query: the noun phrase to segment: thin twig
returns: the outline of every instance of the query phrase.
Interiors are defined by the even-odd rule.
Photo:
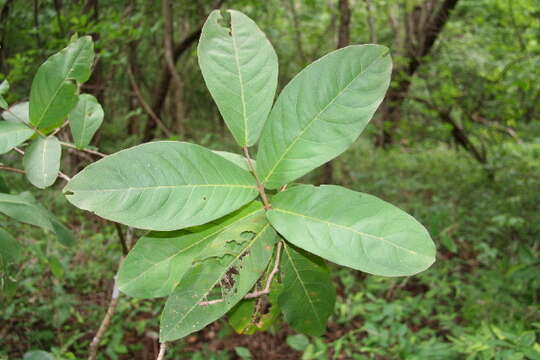
[[[156,360],[163,360],[166,352],[167,347],[167,343],[164,342],[160,344],[160,349],[157,357]]]
[[[174,81],[177,87],[182,88],[182,81],[176,69],[173,51],[174,53],[173,44],[174,43],[173,36],[173,11],[170,0],[162,0],[162,14],[164,21],[164,52],[166,63],[168,67]]]
[[[73,144],[61,141],[60,144],[63,146],[82,152],[94,155],[101,157],[104,157],[108,155],[101,152],[89,149],[81,149],[76,146]]]
[[[250,299],[259,297],[270,293],[270,289],[273,279],[278,272],[279,270],[280,258],[282,246],[282,242],[280,241],[279,240],[276,252],[276,256],[274,266],[270,274],[269,274],[267,282],[265,287],[263,290],[257,291],[250,293],[243,297],[246,299]]]
[[[261,182],[255,169],[253,165],[252,160],[250,156],[249,151],[247,146],[243,146],[243,150],[248,163],[248,166],[255,178],[257,183],[257,188],[258,190],[264,205],[265,210],[273,209],[269,201],[265,192],[264,186]]]
[[[127,68],[128,72],[128,76],[130,80],[131,85],[139,102],[143,108],[148,114],[168,137],[172,137],[174,135],[172,131],[169,130],[144,99],[140,89],[136,82],[130,64]]]
[[[58,177],[59,177],[67,182],[68,182],[72,179],[70,177],[63,173],[64,172],[59,171],[58,173]]]
[[[116,228],[120,243],[121,243],[123,255],[126,257],[129,251],[128,245],[127,245],[125,236],[124,235],[120,224],[116,222],[114,223]]]
[[[100,343],[105,333],[109,327],[116,307],[118,303],[118,299],[120,294],[118,284],[117,274],[114,278],[114,283],[110,301],[105,315],[101,323],[99,328],[94,337],[90,345],[89,349],[89,353],[88,360],[96,360],[97,352]],[[132,241],[132,237],[133,233],[131,228],[128,228],[124,237],[124,234],[120,235],[121,231],[120,230],[119,236],[119,240],[123,246],[125,245],[127,249],[129,249]],[[123,252],[118,265],[118,271],[123,263],[125,256]]]
[[[65,121],[63,125],[55,130],[51,135],[51,136],[55,136],[56,135],[62,130],[69,124],[69,121]]]
[[[32,129],[33,131],[37,132],[40,136],[45,137],[47,137],[47,135],[37,128],[30,123],[25,121],[22,119],[16,114],[8,108],[4,110],[9,113],[21,123]]]
[[[266,295],[270,293],[270,289],[273,279],[279,270],[280,258],[282,247],[282,243],[283,242],[279,241],[277,248],[275,261],[274,266],[271,272],[268,277],[266,284],[263,290],[255,291],[247,294],[242,298],[247,299],[251,299],[259,297]],[[206,306],[214,304],[223,302],[225,299],[216,299],[208,301],[200,302],[197,304],[201,306]]]
[[[0,170],[8,171],[17,173],[21,174],[25,174],[25,171],[21,169],[9,167],[8,166],[4,166],[0,165]]]

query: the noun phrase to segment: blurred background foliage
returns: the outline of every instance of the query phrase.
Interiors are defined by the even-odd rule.
[[[310,181],[339,183],[381,197],[410,212],[429,229],[438,247],[438,261],[427,272],[411,278],[381,278],[334,267],[333,275],[338,286],[338,303],[325,337],[315,338],[296,335],[282,324],[252,336],[236,335],[224,319],[170,347],[168,359],[540,359],[540,241],[540,0],[197,0],[191,1],[169,0],[171,11],[163,13],[161,1],[129,0],[0,0],[0,81],[7,77],[12,87],[6,98],[11,103],[27,100],[33,74],[47,57],[64,47],[72,34],[92,34],[98,54],[92,77],[83,90],[96,96],[105,110],[105,122],[93,143],[106,154],[152,139],[175,139],[195,142],[219,150],[235,150],[235,146],[205,86],[197,64],[196,43],[201,24],[213,7],[235,8],[251,16],[268,35],[280,59],[280,89],[304,66],[342,45],[375,42],[389,46],[395,63],[392,86],[383,104],[356,146],[312,175]],[[114,227],[102,220],[69,206],[57,190],[34,194],[76,233],[80,245],[68,249],[57,245],[50,235],[0,216],[0,220],[25,246],[26,262],[17,267],[14,285],[0,296],[0,359],[83,359],[105,310],[121,250]],[[154,359],[157,351],[158,316],[163,302],[122,298],[100,352],[98,359]],[[172,45],[178,77],[173,77],[164,60],[164,15],[173,17]],[[21,175],[5,173],[0,180],[14,193],[31,189]],[[93,159],[64,155],[64,171],[73,175]],[[2,159],[9,165],[10,155]]]

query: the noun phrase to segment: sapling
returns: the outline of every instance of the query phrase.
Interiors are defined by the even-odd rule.
[[[324,334],[328,317],[332,314],[336,295],[325,260],[372,274],[386,276],[410,276],[428,268],[434,262],[435,248],[426,229],[408,214],[376,197],[332,185],[315,186],[293,183],[305,174],[341,154],[356,140],[380,104],[389,85],[392,66],[388,48],[377,45],[353,45],[334,51],[309,65],[293,78],[273,103],[277,86],[278,60],[272,45],[254,22],[240,11],[212,12],[204,25],[198,47],[199,64],[206,84],[242,154],[218,152],[187,142],[169,141],[151,142],[120,151],[90,165],[74,177],[64,189],[67,198],[74,205],[110,220],[150,231],[138,241],[119,272],[120,291],[137,298],[168,297],[161,318],[160,340],[164,342],[176,340],[200,329],[228,313],[233,320],[237,311],[256,312],[254,298],[268,294],[272,308],[280,309],[288,323],[298,331],[313,335]],[[235,322],[235,327],[240,333],[253,326],[263,328],[276,317],[262,315],[257,324]],[[257,156],[253,158],[251,148],[258,142]]]

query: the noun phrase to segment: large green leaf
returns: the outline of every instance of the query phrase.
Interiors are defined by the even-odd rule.
[[[2,265],[6,265],[9,263],[15,262],[20,258],[22,250],[22,246],[18,243],[16,239],[7,232],[0,227],[0,274],[2,271]]]
[[[30,145],[26,151],[23,159],[23,163],[27,179],[35,186],[42,189],[52,185],[55,181],[58,175],[60,169],[61,151],[61,144],[55,136],[50,136],[45,138],[41,137],[36,138]]]
[[[209,150],[197,145],[182,142],[164,141],[140,145],[111,155],[90,165],[74,177],[64,190],[69,201],[79,208],[92,211],[104,218],[138,228],[157,230],[174,230],[202,224],[230,213],[254,199],[257,195],[256,185],[252,175]]]
[[[274,189],[294,180],[342,153],[353,143],[367,124],[380,104],[389,85],[392,65],[387,47],[375,45],[355,45],[334,51],[306,67],[282,91],[273,108],[263,131],[257,157],[257,172],[267,188]]]
[[[222,316],[241,300],[255,284],[264,271],[271,257],[276,239],[276,235],[262,212],[257,215],[236,223],[208,244],[206,248],[195,258],[190,269],[184,275],[176,288],[169,297],[161,316],[160,337],[161,341],[170,341],[181,338],[204,327]],[[206,304],[200,303],[214,300],[220,301]]]
[[[401,276],[412,275],[428,268],[435,260],[435,246],[426,229],[411,216],[392,205],[373,196],[336,186],[318,186],[298,185],[278,194],[272,198],[273,209],[267,212],[268,219],[278,232],[295,245],[335,263],[377,275],[388,276]]]
[[[175,288],[184,274],[191,266],[193,260],[209,242],[214,241],[221,236],[231,236],[226,231],[240,222],[260,214],[264,211],[260,202],[254,202],[232,214],[201,230],[195,228],[170,232],[151,232],[137,241],[136,245],[127,256],[120,270],[118,279],[120,290],[128,295],[139,298],[148,298],[166,296]]]
[[[336,291],[330,278],[330,272],[322,259],[301,249],[285,243],[280,265],[283,288],[278,301],[287,322],[297,331],[316,336],[320,336],[325,332],[327,320],[334,310]]]
[[[70,113],[68,117],[70,129],[73,136],[75,145],[79,148],[85,148],[90,142],[95,133],[102,123],[104,115],[103,109],[94,96],[87,94],[83,94],[79,96],[79,100],[75,108]]]
[[[22,123],[18,123],[6,121],[0,121],[0,154],[4,154],[25,141],[33,135],[34,131]]]
[[[93,43],[90,36],[84,36],[51,57],[40,66],[33,80],[31,89],[29,114],[31,123],[39,129],[53,129],[61,124],[78,102],[77,83],[84,83],[90,76],[91,67],[94,58]]]
[[[277,85],[278,65],[277,56],[271,44],[264,34],[250,18],[238,11],[227,10],[225,18],[219,10],[215,10],[209,16],[204,25],[198,47],[198,57],[201,70],[207,86],[233,136],[240,146],[251,146],[257,142],[272,105]],[[230,26],[226,23],[230,20]]]

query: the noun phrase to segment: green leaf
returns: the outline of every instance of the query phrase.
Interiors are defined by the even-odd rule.
[[[266,188],[275,189],[298,178],[342,153],[354,142],[367,124],[380,104],[389,85],[391,72],[391,60],[386,47],[377,45],[354,45],[337,50],[312,63],[291,80],[278,97],[263,131],[257,157],[257,170]]]
[[[53,227],[47,213],[41,209],[29,198],[23,194],[15,195],[0,193],[0,213],[19,221],[53,231]]]
[[[23,360],[55,360],[54,356],[50,353],[49,353],[45,351],[37,350],[35,351],[31,351],[24,354]]]
[[[67,247],[75,246],[76,240],[73,235],[71,231],[58,220],[51,214],[50,219],[53,229],[53,231],[56,235],[58,241],[63,245]]]
[[[10,191],[10,190],[7,183],[6,182],[3,176],[0,173],[0,193],[9,193]]]
[[[9,90],[9,82],[6,80],[4,80],[4,81],[0,83],[0,108],[6,109],[8,108],[8,104],[4,98],[3,99],[3,95]]]
[[[6,94],[9,89],[9,82],[6,80],[5,80],[0,83],[0,96]]]
[[[302,352],[307,348],[310,343],[309,339],[304,335],[302,334],[295,334],[297,335],[292,335],[288,336],[286,341],[289,346],[293,349],[297,351],[302,351]]]
[[[247,171],[250,171],[247,160],[244,156],[237,154],[224,151],[212,151],[216,154],[222,157],[238,166],[243,169]],[[255,161],[252,160],[253,166],[255,166]]]
[[[29,102],[23,102],[12,105],[8,110],[2,112],[2,116],[4,120],[17,123],[21,123],[30,124],[29,119]]]
[[[251,146],[257,142],[272,105],[277,85],[278,65],[277,56],[272,46],[266,36],[250,18],[238,11],[227,10],[225,19],[219,10],[215,10],[209,16],[203,27],[198,47],[198,57],[201,70],[207,86],[235,140],[241,146]],[[225,24],[230,19],[230,26]]]
[[[93,42],[90,36],[84,36],[51,57],[40,66],[33,80],[31,89],[29,114],[31,123],[39,129],[53,129],[61,125],[70,111],[74,108],[78,101],[78,83],[84,83],[90,77],[91,69],[94,58]]]
[[[31,137],[35,132],[24,124],[6,121],[0,121],[0,154],[3,154],[11,150],[15,147],[19,145]]]
[[[90,165],[74,177],[64,189],[67,199],[78,208],[92,211],[104,218],[138,228],[154,230],[174,230],[202,224],[228,214],[253,200],[258,194],[255,181],[251,175],[213,152],[200,146],[184,142],[164,141],[144,144],[113,154]]]
[[[35,186],[42,189],[52,185],[58,176],[60,168],[61,150],[61,144],[55,136],[50,136],[45,138],[41,137],[36,138],[30,145],[26,151],[23,159],[23,163],[27,179]]]
[[[221,219],[203,230],[189,229],[170,232],[152,232],[138,240],[135,246],[127,256],[119,272],[118,280],[120,290],[130,296],[138,298],[147,298],[167,296],[177,285],[184,274],[190,267],[194,259],[208,243],[222,236],[231,236],[226,232],[229,228],[234,227],[237,223],[261,214],[264,210],[259,202],[253,202],[243,208]]]
[[[63,264],[60,261],[57,257],[53,256],[48,256],[46,259],[47,264],[52,273],[54,277],[58,278],[62,278],[63,277],[65,272]]]
[[[406,276],[415,274],[428,268],[435,260],[435,246],[426,229],[411,216],[394,206],[373,196],[339,187],[326,185],[319,187],[300,185],[278,194],[272,198],[273,209],[267,212],[268,219],[278,232],[295,245],[335,263],[376,275],[389,276]]]
[[[18,243],[16,239],[7,232],[0,227],[0,271],[1,273],[2,264],[7,265],[8,263],[12,263],[16,262],[20,259],[22,251],[22,246]]]
[[[0,213],[10,217],[21,222],[37,226],[49,231],[54,232],[59,242],[65,246],[71,246],[75,244],[75,240],[71,232],[51,213],[37,202],[30,193],[25,192],[17,195],[5,194],[0,193]]]
[[[241,300],[254,285],[264,271],[272,255],[276,238],[276,234],[261,211],[258,215],[236,223],[220,236],[210,242],[207,246],[193,262],[191,267],[181,279],[179,284],[169,297],[161,317],[160,337],[161,341],[170,341],[181,338],[204,327],[222,316]],[[215,301],[208,304],[200,304],[205,301]]]
[[[311,335],[319,336],[325,332],[327,320],[334,310],[336,291],[331,281],[329,270],[322,259],[303,250],[285,243],[280,266],[283,289],[278,299],[279,304],[286,320],[295,330]]]
[[[238,346],[234,348],[235,352],[239,358],[240,357],[243,360],[249,360],[253,358],[249,349],[244,347],[238,347]]]
[[[79,96],[79,100],[75,108],[70,113],[68,117],[70,129],[73,136],[75,145],[80,149],[87,147],[95,133],[101,125],[103,120],[104,114],[102,107],[94,96],[87,94],[83,94]]]

